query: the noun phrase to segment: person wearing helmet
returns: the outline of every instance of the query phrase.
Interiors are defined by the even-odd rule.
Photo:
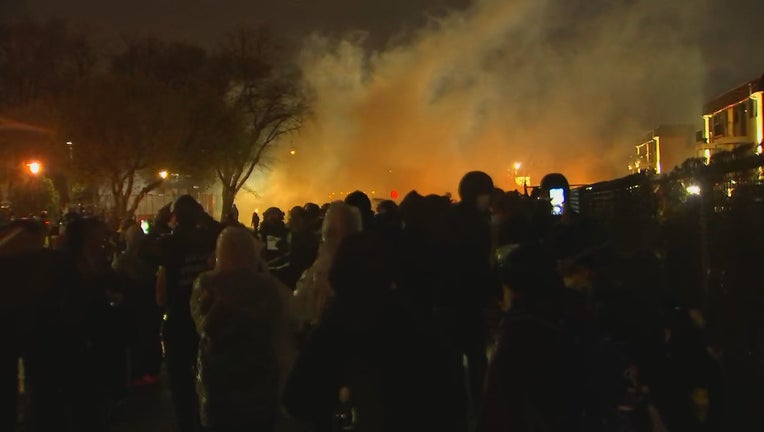
[[[478,405],[481,395],[487,361],[486,355],[487,333],[484,317],[484,311],[489,298],[498,287],[491,263],[491,251],[492,247],[489,208],[494,188],[492,178],[480,170],[466,173],[459,185],[459,193],[461,201],[452,208],[447,216],[446,261],[444,269],[449,275],[436,293],[434,316],[443,330],[453,349],[454,361],[461,365],[463,356],[467,357],[471,411],[474,416],[479,410]]]

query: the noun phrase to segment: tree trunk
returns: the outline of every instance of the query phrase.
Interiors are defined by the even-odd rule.
[[[112,215],[113,221],[107,221],[111,226],[118,227],[120,226],[126,214],[128,197],[127,197],[120,193],[113,194],[114,200],[114,207]]]
[[[234,187],[224,184],[222,190],[222,205],[220,221],[224,221],[225,220],[234,203],[235,198],[238,190]]]

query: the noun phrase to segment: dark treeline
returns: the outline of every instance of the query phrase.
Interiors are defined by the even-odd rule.
[[[222,186],[222,207],[230,208],[236,195],[254,170],[262,167],[280,138],[299,129],[309,110],[309,95],[290,54],[292,50],[263,28],[241,28],[230,33],[211,49],[184,43],[152,38],[124,38],[113,50],[98,46],[87,32],[59,19],[42,22],[23,21],[0,23],[0,116],[34,125],[42,130],[42,139],[22,143],[11,135],[3,136],[3,183],[18,177],[24,162],[34,158],[45,162],[46,175],[55,178],[61,204],[90,204],[99,193],[109,194],[108,204],[115,221],[134,213],[145,195],[162,184],[157,174],[163,170],[180,175],[193,177],[197,186],[206,186],[216,182]],[[25,187],[20,180],[14,186]]]

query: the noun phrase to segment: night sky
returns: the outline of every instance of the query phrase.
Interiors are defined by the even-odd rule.
[[[92,26],[106,33],[135,34],[153,34],[200,43],[212,43],[232,27],[241,24],[266,24],[288,36],[299,38],[314,31],[335,35],[353,31],[368,32],[367,44],[377,49],[390,43],[390,38],[411,32],[424,23],[427,16],[438,15],[447,10],[463,10],[472,2],[468,0],[197,0],[0,0],[0,16],[12,18],[21,16],[62,17]],[[764,43],[764,0],[670,0],[700,12],[697,24],[699,31],[697,42],[704,52],[708,77],[706,88],[707,94],[715,94],[733,86],[739,81],[764,73],[764,58],[761,48]],[[579,13],[587,13],[614,3],[632,3],[638,0],[566,0],[571,9],[570,20],[574,21]]]
[[[382,46],[392,34],[421,25],[428,14],[437,14],[446,10],[465,8],[470,0],[279,0],[143,0],[121,1],[81,0],[0,0],[9,3],[10,14],[19,15],[26,14],[43,17],[55,16],[92,24],[105,28],[112,28],[121,32],[148,32],[203,43],[213,41],[233,26],[241,24],[265,24],[287,36],[301,37],[310,32],[317,31],[334,34],[360,30],[369,33],[370,43],[375,46]]]
[[[764,0],[257,0],[0,0],[0,19],[60,17],[88,30],[100,41],[119,41],[121,37],[157,36],[212,46],[232,29],[248,25],[265,25],[294,43],[304,78],[316,94],[311,121],[274,156],[278,169],[256,173],[249,185],[257,194],[240,194],[237,203],[244,212],[260,207],[326,200],[331,194],[357,189],[382,191],[418,189],[422,193],[454,192],[456,182],[467,169],[482,169],[492,175],[500,186],[512,188],[515,182],[506,174],[513,161],[521,161],[534,182],[549,172],[564,172],[573,183],[585,183],[623,176],[636,139],[662,123],[687,123],[701,129],[701,107],[709,98],[764,73]],[[680,149],[689,158],[694,148]],[[297,149],[297,157],[289,157],[289,149]]]

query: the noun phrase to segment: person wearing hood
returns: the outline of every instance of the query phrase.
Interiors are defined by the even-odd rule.
[[[394,287],[392,257],[376,233],[362,232],[345,238],[339,246],[330,273],[330,282],[335,293],[296,361],[285,388],[284,403],[289,413],[295,418],[312,423],[315,432],[332,432],[333,413],[347,400],[337,399],[341,389],[347,389],[357,412],[358,429],[369,432],[384,431],[460,431],[454,418],[459,412],[453,408],[456,397],[452,391],[458,374],[450,374],[443,352],[437,345],[439,339],[423,330]]]
[[[366,231],[372,230],[376,228],[374,217],[374,213],[371,201],[368,196],[364,192],[357,190],[347,195],[344,202],[358,209],[361,215],[363,223],[363,230]]]
[[[160,239],[161,265],[157,275],[156,303],[166,311],[162,332],[166,354],[166,363],[179,432],[196,431],[199,426],[198,400],[195,389],[195,370],[199,337],[190,313],[189,303],[194,282],[198,275],[210,269],[219,227],[210,222],[201,205],[191,195],[183,195],[177,199],[173,205],[172,214],[175,226],[171,234]]]
[[[291,315],[291,292],[267,271],[260,255],[263,245],[243,227],[228,227],[218,236],[215,269],[199,276],[195,283],[190,303],[191,312],[200,340],[198,355],[197,391],[199,399],[202,426],[212,431],[272,430],[278,412],[280,387],[291,363],[292,346],[290,333]]]
[[[492,268],[492,243],[489,209],[494,188],[492,178],[480,170],[466,173],[459,185],[460,202],[453,206],[446,218],[446,253],[444,272],[449,275],[436,293],[434,316],[453,348],[453,361],[461,365],[463,356],[467,357],[467,363],[472,416],[477,415],[487,362],[487,331],[484,314],[489,298],[498,295],[498,280]]]

